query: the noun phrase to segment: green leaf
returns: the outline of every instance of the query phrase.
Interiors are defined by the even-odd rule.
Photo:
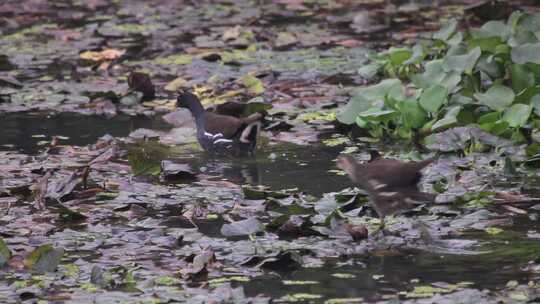
[[[394,113],[397,111],[391,110],[384,110],[377,108],[371,108],[367,110],[358,114],[358,116],[367,120],[377,120],[387,118],[389,117],[389,115]]]
[[[424,58],[425,58],[426,54],[424,51],[424,49],[421,44],[417,44],[413,46],[412,51],[413,51],[412,55],[409,59],[404,62],[404,64],[417,64],[421,63]]]
[[[469,48],[472,49],[479,47],[483,52],[487,52],[496,53],[497,51],[497,47],[502,44],[501,38],[497,37],[487,37],[482,38],[476,38],[469,41]]]
[[[400,102],[399,105],[399,109],[403,122],[403,127],[410,129],[418,128],[422,127],[425,123],[427,119],[425,111],[422,109],[417,101],[413,99],[407,99]]]
[[[0,267],[3,267],[11,258],[11,252],[7,246],[4,240],[0,236]]]
[[[518,93],[530,87],[534,86],[535,82],[535,78],[534,74],[528,69],[526,65],[514,64],[511,67],[511,71],[512,87],[514,92]]]
[[[536,14],[526,13],[519,19],[519,26],[527,30],[532,32],[536,32],[540,31],[540,15]]]
[[[540,116],[540,94],[539,94],[532,96],[530,103],[533,108],[534,112],[537,116]]]
[[[479,117],[477,122],[480,124],[490,123],[494,123],[499,120],[501,115],[500,112],[490,112],[488,113],[483,115]]]
[[[390,60],[391,60],[392,64],[396,65],[400,65],[404,63],[404,62],[412,57],[412,52],[410,49],[406,48],[397,48],[391,47],[388,52]]]
[[[511,58],[513,62],[520,64],[531,63],[535,63],[540,64],[540,42],[535,43],[527,43],[513,47],[511,53]]]
[[[457,118],[462,108],[461,106],[454,106],[445,114],[444,118],[441,119],[436,122],[432,125],[431,130],[434,131],[444,128],[451,127],[449,126],[453,125],[458,122]]]
[[[64,253],[64,250],[61,248],[55,248],[50,244],[46,244],[40,246],[29,254],[24,261],[24,265],[29,268],[41,272],[54,272],[57,268]]]
[[[478,61],[476,66],[478,70],[483,72],[490,76],[492,78],[496,78],[503,77],[505,72],[503,66],[494,59],[495,55],[490,55],[488,56],[481,56],[481,57]]]
[[[505,86],[496,84],[492,86],[484,93],[480,93],[474,94],[474,97],[481,103],[496,111],[502,111],[512,104],[514,100],[515,96],[513,90]]]
[[[513,104],[510,108],[506,110],[501,120],[508,122],[509,126],[514,128],[521,127],[525,125],[531,113],[532,107],[528,105],[522,104]]]
[[[505,230],[495,227],[488,227],[484,229],[486,233],[490,234],[491,235],[496,235],[501,233]]]
[[[371,102],[365,98],[362,94],[358,94],[351,98],[348,104],[344,107],[336,114],[336,118],[342,123],[346,124],[350,124],[354,123],[359,113],[365,111],[371,107]]]
[[[460,73],[464,73],[471,74],[473,69],[481,54],[481,50],[480,47],[476,47],[467,54],[459,55],[447,55],[443,60],[443,66],[446,71],[454,71]]]
[[[471,30],[471,33],[474,38],[488,38],[495,37],[501,39],[502,41],[506,41],[510,34],[511,30],[508,25],[501,21],[490,21],[486,23],[480,28]]]
[[[248,74],[243,77],[241,81],[246,88],[249,93],[254,94],[262,94],[265,90],[264,86],[261,80],[254,76]]]
[[[400,100],[404,99],[404,89],[402,84],[400,80],[392,78],[390,79],[386,79],[377,84],[368,87],[362,88],[356,90],[356,94],[364,96],[368,101],[383,100],[387,95],[395,99]]]
[[[515,102],[518,103],[528,103],[531,101],[532,97],[538,94],[540,94],[540,85],[537,85],[533,87],[529,87],[519,93],[516,97]]]
[[[447,88],[449,92],[454,92],[454,91],[461,80],[461,76],[460,73],[454,72],[446,72],[443,68],[443,59],[439,60],[434,60],[426,63],[424,73],[420,74],[416,74],[411,76],[412,81],[417,87],[426,89],[434,85],[439,84]]]
[[[442,27],[439,31],[433,34],[433,38],[436,39],[444,41],[448,40],[456,31],[457,27],[457,23],[458,24],[456,19],[452,19],[442,26]]]
[[[368,125],[368,121],[360,117],[356,117],[356,124],[361,128],[366,128]]]
[[[521,27],[517,27],[514,31],[510,37],[507,42],[508,46],[513,47],[521,46],[521,45],[529,43],[534,43],[538,42],[538,39],[534,33],[525,29]]]
[[[448,94],[448,90],[444,86],[438,85],[434,85],[423,91],[420,97],[419,102],[420,106],[425,110],[431,113],[437,112],[440,108],[447,100]]]

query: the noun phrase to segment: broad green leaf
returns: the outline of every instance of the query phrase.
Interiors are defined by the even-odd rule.
[[[532,96],[530,103],[533,108],[534,113],[538,116],[540,116],[540,94],[539,94]]]
[[[514,64],[511,67],[511,71],[512,87],[514,92],[518,93],[526,89],[526,88],[534,86],[535,82],[535,78],[534,74],[528,69],[526,65]]]
[[[447,88],[449,92],[453,92],[461,80],[461,76],[460,73],[454,72],[448,72],[444,71],[443,66],[443,60],[434,60],[426,63],[424,73],[420,74],[416,74],[411,76],[412,81],[417,87],[426,89],[434,85],[439,84]]]
[[[484,93],[478,93],[473,96],[481,103],[496,111],[503,111],[514,102],[515,95],[512,89],[502,85],[493,85]]]
[[[459,32],[458,32],[451,36],[451,38],[446,41],[446,44],[453,47],[457,46],[462,43],[464,36],[463,38],[463,33]]]
[[[413,52],[411,57],[403,63],[406,64],[417,64],[421,63],[424,58],[425,58],[426,54],[424,51],[424,49],[421,44],[416,44],[412,49]]]
[[[472,49],[479,47],[483,52],[487,52],[496,53],[497,51],[497,47],[502,44],[501,38],[497,37],[485,37],[481,38],[476,38],[469,41],[469,48]]]
[[[526,89],[517,94],[515,101],[517,103],[523,103],[527,104],[531,102],[532,97],[538,94],[540,94],[540,85],[536,85],[536,86],[526,88]]]
[[[516,47],[529,43],[537,43],[539,39],[538,39],[534,33],[521,27],[517,27],[514,31],[510,37],[507,42],[508,46],[512,47]]]
[[[522,104],[513,104],[510,108],[506,110],[501,120],[508,122],[509,126],[514,128],[521,127],[525,125],[531,113],[532,108],[530,105]]]
[[[500,135],[504,133],[508,130],[509,126],[507,122],[505,121],[498,120],[498,121],[490,123],[480,124],[480,127],[484,130],[496,135]]]
[[[536,14],[526,13],[519,19],[519,26],[523,28],[532,32],[536,32],[540,31],[540,15]]]
[[[376,120],[382,118],[386,118],[391,114],[395,113],[395,111],[393,110],[384,110],[377,108],[371,108],[367,110],[358,114],[358,116],[367,120],[371,120],[374,119]]]
[[[11,252],[7,246],[4,240],[0,236],[0,267],[2,267],[10,260],[11,256]]]
[[[496,78],[504,76],[504,67],[495,60],[493,55],[488,55],[490,56],[481,56],[481,57],[478,61],[476,66],[479,71],[486,73],[489,77],[494,78]]]
[[[523,12],[519,11],[514,11],[509,17],[507,22],[508,26],[510,26],[512,30],[516,28],[521,20],[524,15],[525,17],[525,14]]]
[[[345,106],[336,114],[336,118],[342,123],[347,124],[351,124],[355,122],[356,118],[360,112],[364,112],[371,107],[371,102],[365,98],[362,94],[358,94],[350,99],[349,103]]]
[[[499,120],[501,115],[500,112],[490,112],[488,113],[483,115],[478,118],[478,122],[479,124],[490,123],[494,123]]]
[[[368,124],[368,121],[360,117],[356,117],[356,124],[361,128],[366,128]]]
[[[444,103],[446,102],[448,94],[448,90],[444,86],[438,85],[434,85],[423,91],[419,99],[419,103],[422,108],[428,112],[433,113],[437,112]]]
[[[510,34],[510,27],[502,21],[490,21],[486,23],[480,28],[471,30],[471,33],[474,38],[488,38],[495,37],[499,38],[503,41],[507,40]]]
[[[51,244],[46,244],[40,246],[33,251],[26,257],[24,261],[24,265],[29,268],[41,272],[54,272],[57,268],[64,253],[64,250],[61,248],[54,248]]]
[[[395,99],[400,100],[404,99],[404,88],[400,80],[391,78],[393,79],[386,79],[377,84],[368,87],[357,89],[356,92],[357,95],[363,95],[363,97],[370,101],[379,100],[383,100],[387,95]]]
[[[511,53],[511,58],[514,63],[522,64],[529,63],[535,63],[540,64],[540,42],[536,43],[527,43],[513,47]]]
[[[412,52],[410,49],[406,48],[397,48],[391,47],[388,52],[390,60],[391,60],[392,64],[396,65],[400,65],[404,63],[404,62],[412,57]]]
[[[460,55],[454,55],[446,56],[443,60],[443,66],[446,71],[454,71],[460,73],[464,73],[471,74],[473,69],[481,54],[481,51],[480,47],[477,47],[472,50],[466,54]]]
[[[408,129],[419,128],[423,126],[427,119],[426,112],[422,109],[417,101],[413,99],[407,99],[400,102],[399,105],[399,109],[402,118],[403,126],[398,126],[398,128],[403,127]]]
[[[446,113],[444,117],[433,124],[431,128],[432,131],[436,131],[440,129],[449,127],[458,122],[457,117],[460,112],[462,108],[461,106],[454,106]]]
[[[441,29],[433,34],[433,38],[436,39],[444,41],[448,40],[456,31],[457,27],[457,21],[456,19],[452,19],[447,22],[447,23],[443,25]]]
[[[451,104],[455,104],[468,105],[473,103],[473,99],[471,97],[465,96],[459,93],[457,93],[452,95],[451,94],[450,103]]]

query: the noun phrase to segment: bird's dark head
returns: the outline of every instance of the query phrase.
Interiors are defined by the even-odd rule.
[[[200,108],[202,108],[201,104],[198,97],[194,94],[188,91],[180,91],[179,94],[177,98],[176,106],[182,108],[187,108],[193,110]]]

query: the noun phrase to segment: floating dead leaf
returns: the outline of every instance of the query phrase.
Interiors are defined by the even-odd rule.
[[[189,164],[182,164],[171,162],[173,161],[165,160],[161,162],[161,168],[162,172],[161,176],[162,180],[169,182],[187,182],[195,180],[195,175],[193,170]]]
[[[181,88],[185,86],[186,85],[188,81],[181,77],[178,77],[167,84],[164,88],[165,91],[176,92]]]
[[[79,55],[81,59],[99,62],[102,61],[107,61],[114,60],[119,58],[125,54],[126,50],[120,49],[104,49],[106,50],[98,51],[86,51],[84,52]]]
[[[64,250],[61,248],[54,248],[51,244],[46,244],[40,246],[30,253],[24,260],[24,264],[26,267],[39,272],[54,272],[57,268],[64,253]]]

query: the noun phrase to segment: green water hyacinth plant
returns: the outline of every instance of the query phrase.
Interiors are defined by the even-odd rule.
[[[520,12],[514,12],[507,21],[489,21],[481,27],[464,32],[458,31],[458,22],[452,19],[428,40],[419,42],[411,48],[392,48],[385,52],[371,57],[371,63],[359,69],[360,74],[366,76],[381,75],[384,79],[376,84],[355,90],[349,102],[337,115],[337,119],[344,124],[355,124],[367,131],[373,137],[389,136],[394,138],[409,139],[417,132],[427,134],[441,131],[454,126],[477,125],[482,129],[496,135],[512,139],[516,142],[532,141],[540,143],[540,43],[540,15]]]

